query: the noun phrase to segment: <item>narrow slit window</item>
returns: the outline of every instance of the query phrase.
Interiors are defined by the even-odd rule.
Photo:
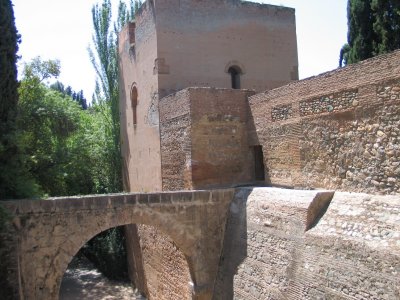
[[[133,125],[136,125],[137,123],[137,104],[138,94],[136,86],[133,86],[131,90],[131,102],[133,118]]]
[[[240,79],[241,71],[239,67],[235,66],[231,66],[228,70],[229,75],[230,73],[231,79],[231,85],[232,89],[240,89]]]

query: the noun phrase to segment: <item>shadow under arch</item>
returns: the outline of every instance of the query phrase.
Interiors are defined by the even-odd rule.
[[[135,256],[134,268],[135,273],[131,280],[134,280],[135,287],[145,297],[155,299],[159,298],[159,291],[173,293],[179,290],[179,297],[190,298],[192,293],[189,283],[192,281],[192,273],[189,266],[190,259],[183,253],[178,245],[162,228],[157,228],[151,225],[139,223],[133,224],[126,224],[120,227],[125,229],[125,234],[130,236],[126,238],[138,239],[134,242],[140,247],[135,249],[129,248],[126,250],[129,252],[133,250],[135,253],[126,253],[129,261],[130,256]],[[162,265],[161,270],[157,270],[157,277],[166,277],[163,283],[168,282],[170,286],[157,287],[153,281],[149,286],[147,280],[154,271],[151,266],[154,261]],[[117,289],[103,288],[101,286],[92,290],[88,289],[80,292],[91,299],[94,297],[109,296],[118,291]],[[63,295],[62,292],[66,290],[63,279],[68,268],[73,259],[87,242],[75,253],[67,264],[59,288],[59,296]],[[172,262],[173,268],[180,272],[168,273],[162,273],[163,269],[168,269]],[[151,245],[162,243],[162,247],[155,248]],[[143,264],[150,261],[150,265]],[[156,259],[151,259],[153,255]],[[161,254],[159,250],[163,250]]]
[[[183,233],[181,227],[168,220],[153,217],[152,221],[150,221],[150,216],[143,215],[141,216],[135,216],[135,222],[121,222],[116,219],[114,223],[110,223],[106,226],[101,226],[94,230],[87,230],[80,237],[79,242],[75,241],[73,245],[70,245],[70,239],[66,240],[62,248],[71,250],[67,251],[59,251],[57,257],[54,258],[58,263],[59,266],[58,271],[51,268],[48,275],[45,277],[49,278],[55,275],[57,288],[56,286],[57,295],[59,295],[61,286],[62,279],[70,263],[74,257],[85,244],[91,239],[102,232],[111,228],[128,225],[145,226],[148,231],[150,228],[154,228],[165,236],[169,237],[171,241],[175,244],[177,248],[181,253],[185,260],[187,268],[187,274],[191,277],[188,279],[192,282],[196,282],[196,275],[193,257],[193,250],[197,248],[190,240],[189,236]],[[189,283],[187,280],[184,284],[188,287],[187,294],[192,292],[189,288]],[[140,291],[147,294],[152,292],[151,291],[144,291]],[[164,228],[170,228],[167,230]]]

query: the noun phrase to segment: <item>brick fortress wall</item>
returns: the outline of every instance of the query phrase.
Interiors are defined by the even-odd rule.
[[[400,187],[400,50],[391,54],[382,56],[303,80],[269,91],[252,96],[249,101],[255,128],[251,134],[263,147],[266,171],[268,175],[267,181],[272,184],[305,188],[323,188],[390,194],[399,193]]]
[[[240,84],[241,88],[254,90],[259,92],[281,86],[298,79],[298,68],[296,34],[295,13],[294,9],[281,6],[276,6],[237,0],[156,0],[155,5],[157,20],[157,38],[158,56],[153,69],[158,75],[158,83],[160,98],[188,87],[208,87],[231,88],[231,78],[228,70],[230,66],[237,66],[240,70]]]
[[[207,188],[217,186],[227,186],[254,180],[253,175],[253,155],[248,145],[247,129],[248,113],[248,106],[247,97],[255,93],[247,90],[239,90],[208,88],[189,88],[163,98],[160,102],[160,123],[163,190],[196,189]]]

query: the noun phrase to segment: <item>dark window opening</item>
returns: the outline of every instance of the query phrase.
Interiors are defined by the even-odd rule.
[[[232,89],[240,89],[240,77],[241,71],[237,66],[233,66],[228,69],[228,73],[230,73],[231,77],[231,85]]]
[[[265,180],[265,176],[264,159],[262,147],[261,145],[255,145],[257,146],[253,146],[254,154],[255,174],[255,180],[259,181],[263,181]]]
[[[137,89],[134,85],[131,90],[131,102],[133,117],[133,124],[136,125],[137,123],[137,104],[138,94]]]

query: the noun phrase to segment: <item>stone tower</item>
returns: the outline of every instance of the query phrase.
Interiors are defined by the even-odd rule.
[[[298,70],[295,18],[294,9],[283,7],[233,0],[147,0],[136,15],[136,20],[124,28],[119,37],[121,110],[122,148],[124,167],[124,183],[126,191],[162,191],[159,115],[159,102],[163,97],[188,87],[206,87],[248,89],[258,92],[278,87],[298,79]]]

